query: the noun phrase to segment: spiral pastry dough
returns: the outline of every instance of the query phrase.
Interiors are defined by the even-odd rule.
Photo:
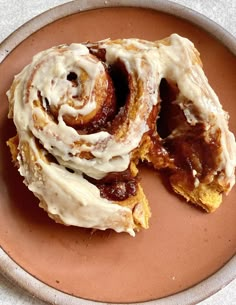
[[[109,228],[119,232],[127,232],[132,235],[141,228],[147,228],[150,215],[148,203],[139,181],[137,164],[142,161],[148,163],[158,170],[162,169],[169,178],[174,191],[208,211],[214,211],[221,202],[222,193],[228,193],[235,182],[236,147],[234,137],[228,128],[228,117],[211,87],[203,71],[199,55],[193,44],[187,39],[174,34],[166,39],[154,42],[136,39],[105,40],[93,43],[62,45],[38,53],[24,70],[16,76],[8,93],[9,105],[9,117],[13,118],[17,131],[17,136],[8,141],[13,158],[27,186],[40,199],[40,204],[54,220],[63,224],[104,230]]]

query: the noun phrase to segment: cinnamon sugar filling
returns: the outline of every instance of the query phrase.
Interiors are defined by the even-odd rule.
[[[193,126],[188,123],[184,114],[180,107],[176,102],[179,93],[178,86],[169,80],[163,79],[160,85],[160,89],[161,105],[160,116],[157,122],[157,131],[162,139],[163,147],[168,151],[170,158],[174,160],[175,167],[170,170],[171,180],[177,183],[180,181],[185,184],[185,187],[191,191],[200,183],[210,184],[213,180],[220,161],[219,156],[222,149],[220,145],[220,139],[221,133],[220,128],[213,133],[208,133],[205,127],[204,122],[200,122]],[[189,107],[192,107],[191,111],[197,115],[197,110],[194,109],[191,101],[189,101]]]

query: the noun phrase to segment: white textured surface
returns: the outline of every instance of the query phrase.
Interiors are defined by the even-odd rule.
[[[71,1],[59,0],[42,0],[38,1],[26,0],[22,1],[16,0],[0,0],[0,42],[6,38],[10,34],[21,25],[33,17],[54,6]],[[205,15],[219,24],[236,37],[236,0],[171,0],[174,2],[180,3],[197,11]],[[24,291],[8,281],[0,274],[0,305],[45,305],[45,303],[38,300],[29,295]],[[199,305],[236,305],[236,279],[232,283],[208,299],[198,304]]]

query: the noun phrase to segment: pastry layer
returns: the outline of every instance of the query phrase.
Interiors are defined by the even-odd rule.
[[[222,193],[228,193],[235,182],[236,147],[234,135],[228,130],[228,115],[222,108],[218,98],[210,86],[204,73],[199,55],[191,41],[176,34],[165,39],[153,42],[137,39],[106,40],[93,43],[62,45],[41,52],[16,76],[8,93],[10,109],[9,116],[13,120],[17,130],[17,137],[8,141],[13,157],[26,184],[40,201],[40,206],[46,210],[50,216],[58,222],[65,224],[104,230],[110,228],[118,232],[127,232],[132,235],[141,228],[147,228],[150,211],[146,197],[138,179],[138,163],[144,161],[149,163],[158,170],[164,170],[169,177],[173,190],[192,202],[211,212],[220,205]],[[211,152],[212,158],[205,156],[204,151]]]

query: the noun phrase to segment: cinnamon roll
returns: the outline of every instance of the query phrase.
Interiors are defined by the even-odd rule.
[[[9,117],[13,119],[18,135],[8,141],[13,158],[25,183],[40,201],[40,206],[56,221],[64,224],[103,230],[109,228],[119,232],[127,232],[132,235],[141,228],[148,228],[148,221],[151,214],[149,206],[138,176],[138,162],[145,162],[168,177],[174,191],[193,203],[199,205],[209,212],[214,211],[222,202],[222,193],[228,193],[235,183],[236,147],[234,136],[228,129],[228,114],[223,110],[218,98],[210,86],[204,73],[199,55],[191,41],[176,34],[172,35],[166,39],[154,42],[137,39],[104,40],[99,42],[57,46],[41,52],[16,76],[8,93],[9,105]]]

